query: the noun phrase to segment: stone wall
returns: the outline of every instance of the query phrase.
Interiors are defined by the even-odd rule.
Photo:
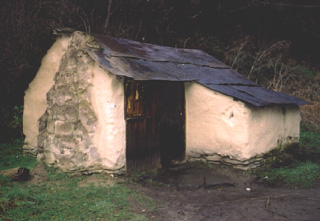
[[[232,158],[229,156],[223,156],[219,154],[213,153],[209,154],[204,154],[192,155],[188,156],[187,161],[193,162],[194,161],[200,161],[207,162],[213,164],[229,165],[236,169],[245,170],[256,168],[262,165],[264,159],[264,155],[258,155],[249,159],[245,160],[240,160]]]
[[[63,56],[66,52],[70,41],[70,37],[62,37],[57,39],[53,45],[48,51],[46,55],[42,60],[41,65],[35,77],[29,85],[28,89],[25,92],[24,102],[23,121],[23,131],[25,138],[23,149],[24,154],[33,156],[37,155],[37,138],[39,133],[38,122],[39,118],[45,113],[47,107],[46,94],[54,84],[54,79],[55,73],[59,70],[60,62]]]
[[[93,144],[93,139],[96,129],[97,117],[92,109],[90,89],[93,76],[92,66],[94,62],[84,50],[88,37],[79,32],[74,34],[67,51],[61,61],[60,67],[54,78],[55,83],[47,94],[47,102],[48,106],[46,111],[40,119],[39,124],[38,149],[38,158],[43,159],[47,164],[55,166],[65,171],[87,173],[90,166],[90,172],[100,172],[99,163],[99,157],[97,157],[97,147]]]

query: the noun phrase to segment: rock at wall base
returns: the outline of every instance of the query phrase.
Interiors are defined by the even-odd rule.
[[[14,168],[5,170],[1,170],[0,173],[1,175],[9,178],[13,181],[24,181],[28,180],[30,176],[30,172],[29,169],[21,167],[16,167],[18,168]]]

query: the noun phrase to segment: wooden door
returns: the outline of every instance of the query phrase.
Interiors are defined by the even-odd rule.
[[[184,158],[185,146],[185,122],[184,91],[183,82],[178,82],[143,81],[125,80],[125,91],[126,101],[125,108],[127,149],[126,147],[127,173],[149,170],[159,167],[160,165],[165,166],[170,164],[171,160],[178,160]]]

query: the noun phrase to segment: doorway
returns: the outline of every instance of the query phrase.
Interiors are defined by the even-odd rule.
[[[180,161],[184,159],[185,155],[185,107],[184,86],[184,82],[156,81],[138,81],[127,79],[125,81],[125,107],[126,129],[126,149],[127,171],[129,173],[154,169],[154,168],[170,166],[175,161]]]

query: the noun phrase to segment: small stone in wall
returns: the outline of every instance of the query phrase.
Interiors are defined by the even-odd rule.
[[[60,136],[58,135],[63,136],[72,135],[73,129],[74,129],[74,125],[73,123],[69,123],[61,121],[56,121],[55,124],[55,135]]]

